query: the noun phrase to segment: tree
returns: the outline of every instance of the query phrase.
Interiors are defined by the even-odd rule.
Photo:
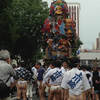
[[[6,10],[7,8],[11,6],[12,0],[1,0],[0,3],[0,49],[3,49],[1,48],[6,49],[12,48],[11,47],[11,42],[10,33],[10,29],[9,28],[11,22],[12,24],[10,17],[9,19],[9,15],[7,11]]]
[[[32,60],[33,57],[37,55],[37,53],[39,50],[41,46],[41,30],[43,23],[45,19],[48,15],[48,7],[47,2],[42,2],[42,0],[12,0],[12,3],[11,1],[10,6],[2,6],[2,7],[6,13],[3,14],[3,11],[2,14],[4,15],[0,16],[0,28],[1,32],[0,37],[0,44],[1,48],[5,48],[9,49],[12,53],[14,55],[20,54],[25,61]],[[3,0],[6,1],[8,0]],[[1,19],[2,17],[2,21]]]
[[[76,47],[72,48],[72,56],[77,56],[77,51],[83,43],[82,42],[80,39],[81,38],[77,38],[75,42],[75,46]]]
[[[37,0],[14,0],[12,3],[12,7],[8,9],[11,11],[11,14],[13,18],[12,18],[14,23],[13,23],[11,27],[12,37],[14,45],[13,44],[14,50],[13,48],[14,54],[16,54],[20,53],[20,54],[25,61],[27,61],[27,59],[33,60],[32,59],[33,56],[37,56],[37,53],[41,47],[41,30],[43,23],[45,19],[48,15],[48,6],[46,2],[43,2],[39,0],[35,1]],[[16,49],[16,53],[15,51]]]

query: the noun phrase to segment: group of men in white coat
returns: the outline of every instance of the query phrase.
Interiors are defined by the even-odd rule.
[[[41,83],[42,91],[45,91],[45,87],[48,87],[48,94],[49,92],[48,100],[85,100],[84,97],[86,94],[88,90],[89,92],[90,88],[91,88],[88,80],[85,73],[81,70],[79,70],[80,62],[79,58],[75,57],[70,60],[71,64],[72,65],[68,65],[68,62],[63,61],[65,62],[61,63],[63,62],[59,60],[53,61],[51,62],[49,67],[45,73],[43,77],[42,84]],[[43,100],[45,99],[40,99]]]

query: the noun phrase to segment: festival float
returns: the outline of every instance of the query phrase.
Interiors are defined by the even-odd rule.
[[[43,48],[45,51],[46,59],[62,59],[72,57],[72,49],[75,47],[76,43],[76,41],[75,43],[77,37],[76,34],[76,25],[75,21],[72,20],[74,19],[69,18],[70,11],[69,13],[68,8],[68,7],[66,2],[63,0],[55,0],[51,3],[49,15],[47,19],[44,22],[44,24],[42,30],[42,36],[43,44]]]

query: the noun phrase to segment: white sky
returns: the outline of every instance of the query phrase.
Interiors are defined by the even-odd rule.
[[[91,49],[93,46],[94,43],[95,45],[96,39],[98,36],[99,31],[100,33],[100,0],[64,0],[67,2],[76,2],[80,3],[80,38],[83,43],[84,43],[83,48],[87,49]],[[53,0],[44,0],[42,1],[47,1],[49,5],[50,7],[50,5]]]

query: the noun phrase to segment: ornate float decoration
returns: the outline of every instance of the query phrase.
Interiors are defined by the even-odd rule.
[[[72,49],[73,49],[75,45],[75,41],[77,37],[76,36],[76,24],[73,20],[69,18],[69,13],[71,12],[68,12],[68,8],[67,3],[63,0],[55,0],[51,3],[50,10],[48,18],[44,21],[44,24],[42,30],[42,36],[43,36],[42,38],[45,45],[43,45],[43,49],[45,50],[46,54],[46,58],[49,59],[61,59],[67,57],[71,57],[72,55]]]

